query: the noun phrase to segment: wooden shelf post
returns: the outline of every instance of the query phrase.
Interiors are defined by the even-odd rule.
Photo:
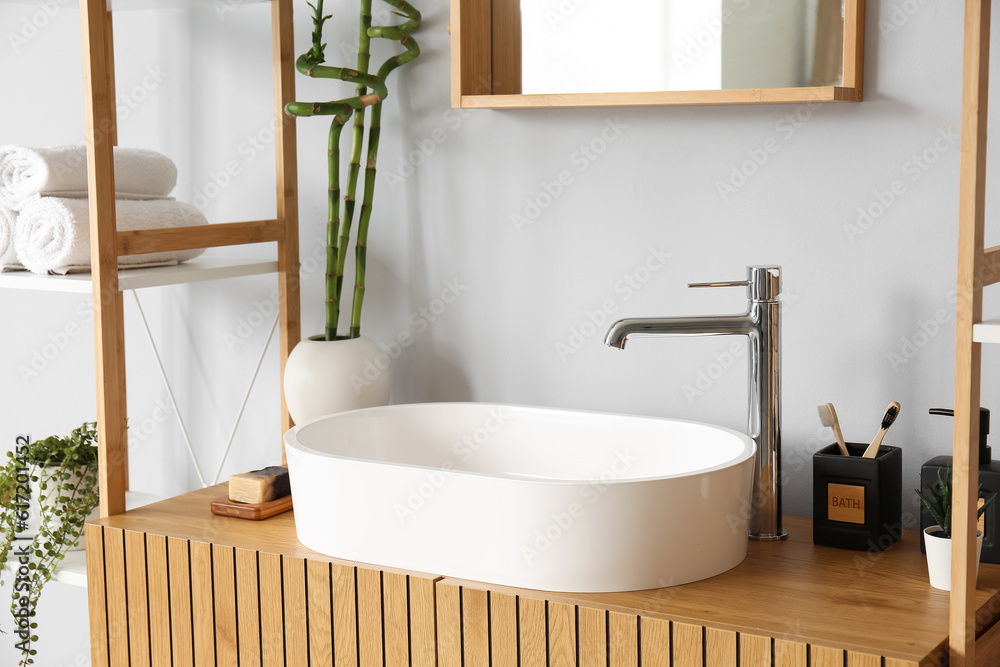
[[[283,226],[283,237],[278,241],[280,342],[280,371],[283,378],[288,355],[301,338],[300,311],[298,220],[295,118],[284,113],[284,106],[295,99],[294,34],[292,0],[272,0],[272,37],[274,57],[274,86],[277,201],[277,217]],[[283,432],[294,426],[281,390],[281,427]],[[286,461],[282,446],[282,462]]]
[[[976,663],[975,599],[977,566],[976,549],[978,482],[978,441],[980,395],[981,344],[973,341],[973,326],[982,320],[982,281],[977,277],[983,264],[985,191],[989,74],[991,0],[967,0],[965,7],[965,38],[963,62],[963,85],[959,227],[953,463],[953,505],[952,574],[950,616],[950,658],[952,667],[974,667]]]
[[[113,149],[116,142],[116,129],[112,24],[105,0],[81,0],[81,16],[88,156],[88,177],[91,235],[91,250],[97,391],[97,417],[100,447],[99,471],[101,516],[105,517],[125,511],[125,491],[128,485],[123,296],[118,284],[118,260]]]

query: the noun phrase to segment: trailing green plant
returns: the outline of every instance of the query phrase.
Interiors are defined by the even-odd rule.
[[[922,479],[921,483],[926,493],[919,489],[915,490],[918,496],[930,513],[934,520],[941,529],[939,536],[950,540],[952,524],[952,475],[950,467],[946,476],[942,476],[942,468],[938,468],[937,475],[937,484],[931,485]],[[996,498],[995,494],[987,499],[977,510],[977,519],[984,514],[989,504]],[[982,483],[977,491],[982,492]]]
[[[86,518],[99,503],[97,431],[96,422],[85,423],[65,437],[53,436],[33,442],[21,435],[0,473],[0,585],[13,577],[11,612],[16,628],[16,648],[21,651],[20,666],[34,664],[37,623],[34,619],[41,591],[67,553],[82,537]],[[39,511],[37,533],[29,535],[29,518],[32,511]],[[29,502],[33,486],[38,490],[37,504]]]
[[[360,336],[360,320],[365,292],[368,229],[372,214],[381,123],[382,103],[389,95],[385,81],[391,72],[418,57],[420,50],[411,33],[421,25],[421,14],[405,0],[385,0],[397,10],[393,14],[409,20],[395,26],[372,26],[372,0],[361,0],[357,69],[322,65],[325,61],[324,24],[332,16],[323,14],[323,0],[316,0],[316,4],[308,3],[314,12],[311,48],[296,60],[296,69],[309,77],[342,80],[356,85],[353,97],[328,102],[291,102],[284,107],[287,114],[300,117],[323,115],[332,117],[327,146],[328,171],[325,296],[325,340],[337,340],[345,264],[354,220],[367,108],[371,106],[364,175],[362,204],[358,216],[355,246],[355,281],[347,339]],[[380,38],[399,42],[406,50],[387,59],[371,74],[371,40]],[[343,128],[353,117],[352,138],[346,188],[341,209],[341,167],[340,143]]]

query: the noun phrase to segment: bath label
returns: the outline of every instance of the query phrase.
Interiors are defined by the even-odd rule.
[[[828,487],[828,520],[859,524],[865,524],[865,487],[861,486],[830,483]]]

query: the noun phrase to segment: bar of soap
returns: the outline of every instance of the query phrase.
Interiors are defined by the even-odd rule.
[[[229,497],[232,501],[251,504],[260,504],[290,495],[290,487],[289,474],[287,468],[278,466],[271,466],[266,468],[245,473],[231,475],[229,479]]]

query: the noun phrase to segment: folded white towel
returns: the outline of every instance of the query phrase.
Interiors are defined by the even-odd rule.
[[[12,145],[0,146],[0,205],[19,211],[30,202],[46,195],[63,196],[87,196],[88,184],[86,146],[68,146],[38,149]],[[154,150],[114,147],[116,199],[144,199],[167,196],[176,185],[177,170],[172,160]]]
[[[0,272],[16,270],[22,270],[23,268],[17,260],[15,252],[14,233],[17,214],[13,211],[0,205]]]
[[[18,259],[27,269],[36,273],[64,273],[90,270],[91,262],[89,200],[83,199],[45,198],[33,201],[21,211],[15,230],[15,245]],[[206,219],[198,210],[187,204],[171,200],[136,201],[120,200],[116,202],[117,229],[122,231],[171,227],[182,227],[207,224]],[[174,264],[191,259],[203,253],[202,249],[153,253],[119,257],[119,267],[129,267]]]

